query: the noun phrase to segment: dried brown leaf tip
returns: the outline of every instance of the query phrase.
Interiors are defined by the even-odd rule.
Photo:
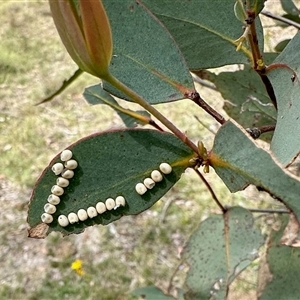
[[[39,223],[39,224],[32,228],[28,229],[28,237],[33,238],[42,239],[46,237],[47,236],[47,232],[50,226],[45,223]]]

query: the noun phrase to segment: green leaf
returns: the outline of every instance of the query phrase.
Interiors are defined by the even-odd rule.
[[[245,66],[243,70],[232,72],[223,72],[217,75],[210,73],[208,76],[208,80],[212,81],[224,99],[230,101],[225,101],[223,107],[227,114],[245,128],[256,127],[267,125],[276,125],[276,117],[277,113],[266,92],[266,90],[259,76],[252,68]],[[268,141],[271,141],[272,133],[261,135],[261,139]]]
[[[194,91],[194,84],[185,61],[177,45],[166,29],[162,25],[140,1],[128,0],[118,1],[104,0],[103,3],[107,12],[111,25],[113,35],[114,47],[114,55],[111,62],[110,71],[114,76],[141,96],[151,104],[155,104],[179,100],[185,98],[184,93]],[[118,91],[106,82],[104,82],[104,89],[122,99],[130,100],[128,97]]]
[[[155,286],[148,286],[150,287],[139,288],[131,292],[132,295],[138,296],[142,299],[149,300],[173,300],[171,299],[176,300],[173,297],[165,295],[160,289]]]
[[[300,12],[299,10],[296,6],[292,0],[281,0],[281,4],[283,9],[289,14],[298,16]]]
[[[276,58],[278,55],[278,53],[274,52],[266,52],[263,54],[263,58],[266,65],[268,65],[272,63],[273,63],[273,62]]]
[[[259,299],[260,300],[289,299],[298,299],[300,294],[300,287],[299,283],[300,271],[299,264],[300,266],[300,249],[282,245],[282,246],[271,247],[268,251],[267,256],[267,260],[270,271],[269,281]]]
[[[225,300],[227,288],[237,275],[251,263],[258,255],[258,249],[264,244],[264,239],[259,230],[254,227],[252,214],[245,209],[238,207],[230,208],[224,215],[214,215],[205,220],[192,235],[184,251],[184,257],[190,266],[186,281],[188,289],[184,299],[209,299],[212,295],[217,296],[220,292]]]
[[[257,15],[261,12],[264,7],[264,2],[267,0],[250,0],[246,1],[248,2],[248,9],[249,9],[254,12],[255,12],[256,16]]]
[[[150,120],[150,114],[146,111],[134,111],[121,107],[117,102],[110,94],[103,90],[99,84],[85,88],[83,95],[86,100],[90,105],[105,104],[109,106],[115,110],[123,121],[126,126],[130,128],[135,127],[139,124],[145,125],[146,122],[143,122],[139,119],[145,117]]]
[[[234,5],[234,12],[236,17],[240,22],[244,23],[247,17],[246,10],[245,12],[245,7],[242,1],[238,0],[236,0],[235,4]]]
[[[76,81],[79,76],[85,72],[78,68],[74,73],[72,76],[65,80],[64,80],[62,84],[58,89],[48,96],[40,101],[38,104],[40,104],[51,101],[52,100],[58,95],[62,93],[65,90],[75,81]]]
[[[275,161],[270,153],[257,146],[254,140],[250,138],[248,134],[237,124],[233,121],[229,121],[221,127],[216,135],[213,148],[209,155],[209,160],[218,175],[224,182],[231,192],[235,192],[246,188],[249,184],[253,184],[266,190],[279,199],[294,212],[298,220],[300,220],[300,206],[299,202],[300,186],[300,180],[288,172],[284,170]]]
[[[234,8],[235,0],[206,0],[192,1],[170,0],[164,1],[156,0],[144,0],[145,5],[153,12],[168,29],[178,44],[191,70],[197,70],[203,68],[209,68],[238,63],[248,63],[252,56],[248,48],[243,46],[241,51],[236,51],[236,45],[235,41],[243,34],[243,24],[235,17]],[[262,27],[258,18],[257,21],[258,39],[261,50],[263,46],[263,40]]]
[[[277,100],[278,112],[277,123],[271,144],[271,150],[279,161],[281,163],[285,166],[292,162],[298,154],[300,150],[300,139],[296,138],[298,136],[300,129],[300,103],[299,99],[300,89],[300,80],[299,82],[300,70],[299,64],[300,56],[299,50],[300,46],[300,33],[298,33],[286,47],[282,53],[276,58],[273,64],[269,66],[270,71],[266,74],[272,83]]]
[[[276,50],[274,51],[281,52],[282,52],[287,45],[291,40],[292,39],[288,39],[284,40],[280,42],[276,45],[274,49]]]
[[[70,185],[65,189],[60,202],[57,206],[57,212],[53,214],[54,220],[49,227],[40,221],[51,187],[55,184],[57,176],[51,171],[51,167],[61,159],[58,154],[43,172],[36,184],[32,193],[28,215],[28,222],[31,228],[29,232],[31,237],[44,237],[52,231],[60,231],[64,234],[79,233],[89,226],[99,224],[106,225],[118,219],[123,215],[138,214],[149,208],[157,201],[177,182],[189,163],[189,159],[193,156],[192,150],[174,135],[153,130],[121,130],[98,133],[82,139],[68,147],[73,153],[73,157],[78,163],[78,167],[75,171],[75,175],[70,181]],[[94,218],[65,227],[59,226],[57,219],[60,214],[68,215],[71,211],[76,213],[80,209],[86,209],[91,206],[96,206],[97,202],[104,202],[108,198],[115,198],[120,194],[126,199],[126,206],[106,212]],[[157,169],[162,162],[167,162],[172,165],[173,171],[169,174],[163,176],[163,181],[156,183],[155,187],[141,196],[135,190],[135,185],[151,175],[152,170]]]

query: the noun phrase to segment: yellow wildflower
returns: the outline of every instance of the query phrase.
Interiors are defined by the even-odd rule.
[[[83,276],[84,274],[83,267],[82,269],[83,264],[81,260],[80,259],[76,259],[73,263],[72,261],[71,268],[71,269],[75,271],[79,276]]]

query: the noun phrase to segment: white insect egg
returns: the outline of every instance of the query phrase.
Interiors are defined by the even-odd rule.
[[[45,213],[52,214],[54,214],[56,212],[56,208],[55,205],[48,203],[47,202],[44,206],[44,209]]]
[[[57,196],[53,194],[51,194],[50,196],[49,194],[47,201],[51,204],[56,205],[60,203],[60,198]]]
[[[74,171],[68,169],[64,169],[61,174],[62,177],[68,179],[69,179],[73,178],[74,174]]]
[[[87,210],[81,209],[79,209],[77,213],[77,215],[80,221],[84,221],[88,219],[88,215],[86,211]]]
[[[67,161],[71,159],[73,154],[71,150],[65,149],[67,150],[62,151],[60,157],[61,161]]]
[[[125,198],[122,196],[118,196],[115,200],[116,206],[113,208],[116,209],[121,206],[125,206],[126,204]]]
[[[56,176],[57,175],[58,175],[63,171],[64,167],[62,163],[57,163],[52,166],[52,170]]]
[[[172,172],[172,168],[170,164],[166,163],[161,163],[159,167],[159,169],[160,169],[162,173],[166,174],[170,174]]]
[[[78,164],[76,160],[72,159],[67,161],[66,161],[64,165],[65,167],[66,168],[72,170],[77,168]]]
[[[114,199],[110,198],[108,198],[107,200],[106,198],[105,205],[107,209],[107,210],[111,210],[114,209],[114,208],[116,204]]]
[[[53,185],[55,186],[52,186],[51,191],[51,193],[57,196],[61,196],[64,192],[64,189],[61,187],[57,185]]]
[[[87,213],[89,217],[89,218],[93,218],[97,216],[98,214],[96,208],[91,206],[92,207],[88,207],[87,212]]]
[[[96,205],[96,209],[99,214],[101,214],[105,212],[107,210],[105,204],[102,202],[98,202]]]
[[[137,185],[136,183],[135,189],[138,194],[141,195],[145,194],[147,190],[146,186],[142,183],[138,183]]]
[[[151,177],[154,182],[161,182],[163,179],[163,177],[160,171],[156,170],[153,170],[151,173]]]
[[[77,214],[76,214],[72,212],[68,214],[68,219],[71,225],[72,224],[73,224],[79,221]]]
[[[61,187],[67,187],[69,184],[69,180],[65,178],[61,177],[58,177],[56,181],[56,184]]]
[[[61,227],[65,227],[69,225],[69,221],[67,217],[64,215],[60,215],[58,218],[58,222]]]
[[[53,217],[52,215],[47,213],[43,213],[41,216],[41,219],[43,223],[49,224],[53,221]]]
[[[143,181],[145,182],[143,182],[147,189],[151,189],[155,186],[155,182],[150,178],[147,178]]]

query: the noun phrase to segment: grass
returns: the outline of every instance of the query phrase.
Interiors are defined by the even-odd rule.
[[[60,86],[63,80],[69,77],[76,69],[61,43],[53,24],[46,1],[22,1],[0,1],[0,13],[2,20],[0,31],[1,40],[0,51],[0,133],[0,163],[1,167],[0,180],[1,193],[0,256],[1,271],[0,282],[0,299],[114,299],[118,300],[135,299],[128,293],[136,288],[155,284],[166,290],[170,284],[169,280],[180,262],[180,253],[189,236],[202,220],[218,210],[202,183],[193,172],[188,171],[173,189],[149,210],[137,216],[124,217],[119,221],[108,226],[98,226],[90,228],[82,234],[63,238],[58,234],[52,234],[44,240],[32,240],[27,238],[26,226],[26,213],[29,196],[35,181],[54,155],[71,143],[82,137],[97,131],[124,126],[119,118],[108,107],[100,106],[89,107],[83,100],[82,91],[85,86],[96,83],[96,79],[84,74],[62,94],[50,102],[39,106],[35,105]],[[194,140],[203,140],[205,144],[211,146],[213,135],[193,119],[196,113],[203,122],[216,128],[217,124],[199,109],[186,102],[182,101],[166,105],[157,105],[159,109],[172,120]],[[257,206],[261,202],[253,191],[231,195],[213,171],[206,178],[213,185],[219,198],[228,205],[240,204]],[[221,109],[222,101],[218,93],[199,87],[204,98],[209,100],[217,109]],[[182,286],[187,268],[180,268],[173,281],[175,287]],[[71,269],[71,263],[77,259],[82,260],[85,274],[81,276]]]

